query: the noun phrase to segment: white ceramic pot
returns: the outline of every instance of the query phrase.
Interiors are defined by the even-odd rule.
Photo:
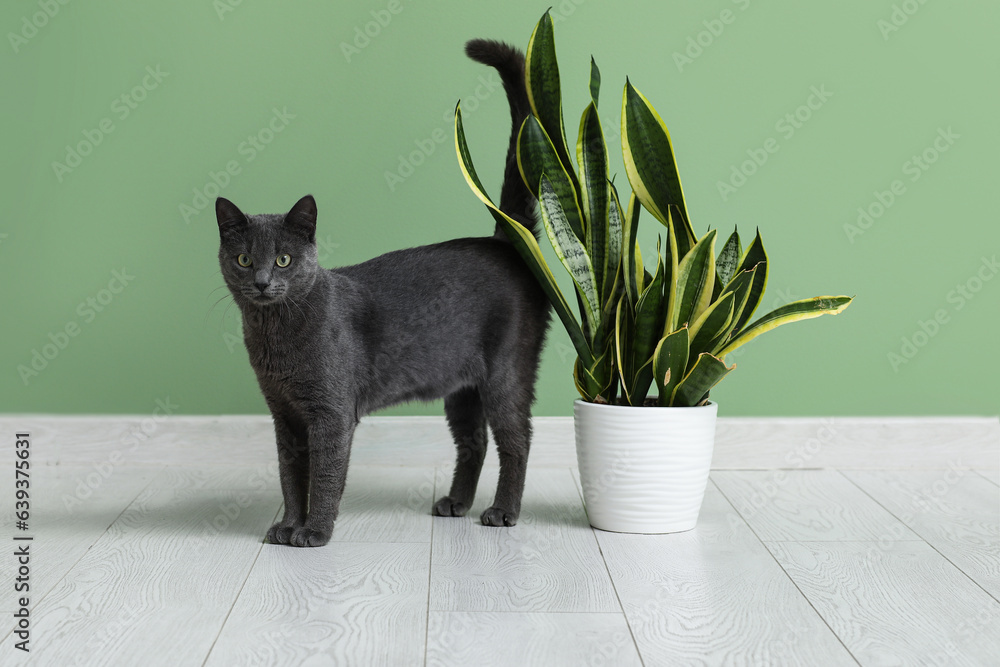
[[[667,533],[691,530],[696,524],[708,479],[714,443],[718,406],[713,401],[702,407],[642,407],[603,405],[577,400],[574,407],[574,418],[577,456],[587,513],[592,526],[602,530],[630,533]]]

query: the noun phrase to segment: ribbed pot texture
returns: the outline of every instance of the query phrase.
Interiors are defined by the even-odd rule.
[[[713,401],[702,407],[639,407],[603,405],[577,400],[573,408],[578,462],[587,513],[592,526],[601,530],[630,533],[669,533],[689,530],[695,527],[708,480],[714,443],[718,406]]]

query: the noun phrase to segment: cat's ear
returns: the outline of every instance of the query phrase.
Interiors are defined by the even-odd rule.
[[[317,216],[317,210],[316,203],[312,195],[306,195],[296,203],[285,217],[285,225],[290,228],[303,233],[311,243],[315,240],[315,235]]]
[[[237,206],[227,199],[220,197],[216,199],[216,209],[217,221],[221,234],[237,229],[246,225],[248,221],[245,215]]]

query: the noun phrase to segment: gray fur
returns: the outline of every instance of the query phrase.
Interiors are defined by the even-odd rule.
[[[285,514],[268,532],[268,542],[301,546],[320,546],[329,542],[345,484],[353,432],[362,415],[400,402],[444,398],[446,416],[458,450],[452,490],[433,505],[435,515],[463,516],[472,505],[487,446],[487,423],[494,434],[501,466],[496,498],[480,518],[486,526],[512,526],[518,519],[531,434],[530,415],[540,351],[548,325],[549,311],[546,298],[516,251],[499,230],[490,238],[465,238],[386,254],[358,265],[329,270],[318,267],[315,237],[317,210],[313,197],[306,195],[285,215],[246,215],[222,197],[215,203],[221,239],[219,256],[221,271],[243,318],[245,344],[260,387],[273,417]],[[497,68],[507,87],[515,134],[528,110],[523,81],[523,54],[504,44],[477,40],[466,45],[469,56]],[[509,151],[500,207],[533,227],[533,200],[517,174],[516,157]],[[244,253],[253,260],[251,267],[241,267],[236,258]],[[275,259],[290,254],[292,263],[281,269]]]

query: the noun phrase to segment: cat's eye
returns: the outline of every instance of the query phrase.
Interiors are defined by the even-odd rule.
[[[252,259],[248,255],[244,254],[240,254],[237,258],[238,264],[242,267],[249,267],[252,263]]]
[[[276,265],[279,267],[286,267],[291,263],[291,258],[289,254],[284,254],[276,258]]]

